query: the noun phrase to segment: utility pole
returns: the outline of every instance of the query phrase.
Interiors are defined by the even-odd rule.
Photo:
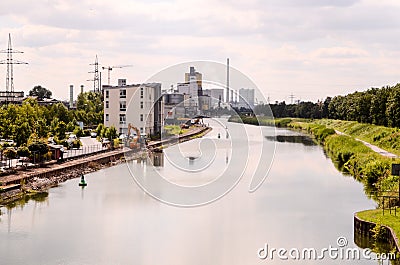
[[[291,104],[293,104],[293,100],[295,97],[293,94],[293,92],[289,97],[291,100]]]
[[[28,63],[16,60],[13,60],[12,55],[14,53],[23,53],[23,52],[15,50],[12,49],[11,38],[11,34],[9,33],[8,43],[8,47],[7,50],[1,50],[0,53],[7,53],[7,58],[6,60],[2,60],[1,59],[0,64],[5,64],[7,65],[6,86],[6,103],[8,104],[10,100],[9,101],[10,95],[12,100],[13,102],[15,97],[14,92],[14,86],[13,69],[13,65],[16,64],[28,64]]]
[[[230,92],[229,89],[230,91],[229,84],[230,79],[229,76],[229,58],[227,58],[227,73],[226,88],[226,102],[229,103],[229,96]]]
[[[94,78],[86,81],[93,81],[94,83],[93,91],[96,93],[100,93],[101,91],[100,83],[100,79],[98,67],[98,59],[97,55],[96,55],[94,63],[88,65],[94,65],[94,71],[91,71],[87,73],[92,73],[94,74]]]

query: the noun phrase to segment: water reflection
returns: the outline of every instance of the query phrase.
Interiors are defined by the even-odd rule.
[[[395,250],[395,245],[394,245],[383,238],[379,240],[376,241],[373,236],[371,232],[366,234],[356,229],[354,229],[354,242],[359,248],[364,249],[371,249],[374,253],[378,253],[382,255],[381,257],[384,258],[383,254],[384,255],[388,255],[386,254],[391,253]],[[396,265],[400,264],[400,259],[390,260],[388,256],[388,259],[385,259],[378,261],[378,264],[389,264]]]
[[[306,146],[312,146],[317,145],[316,141],[310,137],[306,135],[278,135],[274,136],[265,136],[266,139],[270,141],[274,141],[284,143],[298,143],[302,144]]]
[[[147,164],[152,165],[156,167],[164,167],[164,153],[162,150],[158,150],[156,151],[150,152],[148,153]]]
[[[22,198],[20,199],[7,204],[5,207],[8,209],[10,209],[18,207],[22,208],[31,200],[37,203],[43,203],[47,201],[48,197],[48,192],[36,192],[38,193],[34,193],[24,194]]]
[[[246,171],[237,186],[227,195],[214,203],[200,207],[184,209],[163,204],[146,195],[133,180],[126,165],[118,165],[86,175],[89,186],[83,192],[78,186],[78,179],[70,180],[49,191],[49,203],[45,205],[31,200],[23,209],[12,209],[12,214],[5,211],[0,224],[0,248],[1,264],[21,265],[26,264],[94,264],[98,265],[119,264],[172,264],[176,265],[231,264],[266,264],[257,258],[257,250],[266,243],[273,247],[298,248],[314,247],[320,249],[335,243],[336,237],[343,236],[349,239],[349,247],[356,247],[352,241],[353,229],[351,218],[354,212],[376,206],[364,195],[361,185],[349,178],[344,178],[322,154],[322,148],[318,146],[304,148],[301,144],[279,143],[279,148],[271,171],[265,183],[254,193],[249,193],[248,189],[251,178],[251,169],[257,166],[257,154],[253,152]],[[163,153],[146,154],[141,161],[129,161],[132,167],[141,167],[146,173],[144,181],[153,182],[153,171],[159,171],[172,182],[188,186],[199,186],[213,181],[227,164],[232,164],[232,154],[222,129],[213,131],[205,137],[214,139],[221,144],[215,159],[219,163],[204,173],[189,174],[184,172],[177,173],[169,162],[168,157],[174,154],[172,148],[165,149]],[[377,264],[369,260],[339,262],[326,259],[317,264]],[[318,262],[288,261],[275,260],[267,264],[315,264]],[[196,158],[193,165],[189,165],[189,160],[183,155],[184,166],[192,168],[203,162]],[[200,139],[184,143],[183,150],[186,145],[197,146]],[[258,127],[246,126],[251,136]],[[271,128],[265,128],[265,136],[274,134]],[[244,169],[239,165],[234,169],[239,174]],[[251,140],[252,151],[259,143]],[[262,137],[269,147],[274,143]],[[229,137],[234,138],[236,133],[232,130]],[[282,130],[281,134],[289,134],[293,132]],[[11,228],[6,227],[9,216]],[[160,164],[156,168],[149,164]],[[221,132],[221,139],[216,137]]]

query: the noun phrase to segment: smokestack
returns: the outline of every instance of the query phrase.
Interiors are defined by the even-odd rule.
[[[73,85],[70,85],[70,105],[69,103],[71,109],[73,106]]]
[[[227,74],[226,89],[226,102],[229,103],[229,58],[227,58]]]
[[[81,85],[80,88],[81,88],[81,92],[79,93],[83,94],[84,90],[84,85]]]

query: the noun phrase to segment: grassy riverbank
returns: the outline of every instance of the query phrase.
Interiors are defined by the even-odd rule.
[[[265,117],[236,117],[229,118],[233,122],[242,122],[248,124],[261,125],[265,125],[290,128],[304,131],[314,136],[322,145],[339,170],[343,171],[353,176],[364,183],[367,194],[379,194],[380,191],[385,191],[389,190],[394,191],[398,191],[398,177],[390,174],[392,163],[400,163],[400,159],[394,159],[382,156],[369,148],[359,141],[355,140],[356,137],[376,145],[383,148],[391,143],[392,148],[389,150],[400,154],[400,150],[394,147],[399,146],[400,149],[400,137],[397,137],[396,133],[400,134],[398,129],[389,128],[354,122],[331,120],[325,119],[317,120],[290,118],[273,119]],[[334,130],[338,130],[350,135],[337,135]]]
[[[395,216],[392,214],[390,214],[388,210],[386,210],[384,216],[382,209],[376,209],[372,210],[369,210],[363,211],[356,213],[356,216],[361,219],[367,221],[380,225],[384,225],[389,227],[392,228],[395,233],[397,238],[399,238],[400,234],[400,220],[399,216]],[[400,209],[397,209],[397,211],[400,211]],[[400,212],[396,213],[400,215]]]

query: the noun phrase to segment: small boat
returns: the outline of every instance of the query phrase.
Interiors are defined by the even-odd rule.
[[[79,183],[79,186],[83,186],[81,187],[87,186],[87,184],[84,178],[84,175],[81,175],[81,179]]]

